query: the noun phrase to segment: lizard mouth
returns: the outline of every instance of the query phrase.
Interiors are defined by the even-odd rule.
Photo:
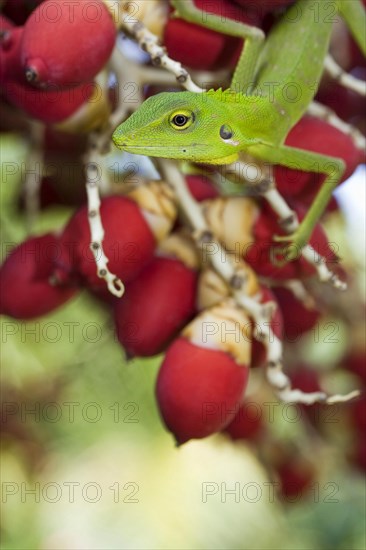
[[[230,154],[227,156],[215,156],[215,154],[210,154],[210,149],[207,144],[195,143],[191,143],[185,146],[181,145],[137,145],[113,138],[115,145],[120,149],[132,154],[142,155],[154,157],[192,160],[194,162],[208,164],[230,164],[238,159],[238,154],[237,152]]]
[[[169,151],[171,150],[176,152],[179,151],[184,154],[189,154],[189,152],[193,152],[198,147],[202,150],[207,150],[208,145],[199,143],[189,144],[187,146],[179,145],[170,145],[166,146],[160,145],[139,145],[120,140],[117,138],[113,138],[115,145],[119,148],[128,152],[135,152],[136,150],[137,155],[139,151],[151,152],[155,151],[163,156]]]

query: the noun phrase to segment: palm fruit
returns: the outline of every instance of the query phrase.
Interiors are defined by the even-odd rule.
[[[194,316],[196,295],[198,259],[196,249],[188,239],[178,234],[172,234],[161,243],[155,257],[141,273],[133,281],[126,285],[125,295],[115,304],[115,318],[117,337],[129,356],[151,356],[163,351],[178,331]]]
[[[51,234],[46,234],[41,236],[29,238],[13,249],[0,269],[0,279],[1,313],[19,319],[31,319],[48,313],[63,304],[73,296],[77,290],[73,287],[66,287],[50,283],[55,259],[59,252],[59,246],[57,238]]]
[[[190,323],[168,349],[158,374],[156,392],[159,409],[165,424],[175,437],[177,444],[181,444],[193,438],[203,438],[222,430],[229,424],[238,411],[247,383],[250,363],[251,345],[250,322],[244,311],[230,299],[204,311]]]
[[[56,3],[51,0],[46,0],[35,9],[25,23],[21,47],[21,62],[28,82],[35,86],[43,88],[52,87],[70,88],[92,80],[103,68],[111,54],[116,38],[116,29],[112,18],[105,4],[100,0],[89,2],[80,0],[70,3]]]

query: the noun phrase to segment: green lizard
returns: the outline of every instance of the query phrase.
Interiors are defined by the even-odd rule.
[[[199,163],[223,165],[236,161],[242,151],[260,161],[324,173],[326,178],[312,205],[294,234],[275,238],[279,241],[288,241],[292,246],[286,260],[294,259],[309,240],[315,224],[323,212],[345,168],[343,160],[283,145],[288,132],[302,116],[316,93],[323,70],[324,59],[328,50],[335,10],[343,17],[362,51],[366,56],[366,14],[360,0],[338,0],[332,3],[321,0],[300,0],[289,9],[265,39],[262,30],[209,14],[203,22],[202,13],[190,0],[171,0],[179,15],[187,20],[230,35],[245,38],[244,46],[229,88],[197,93],[187,91],[162,93],[147,99],[135,113],[114,131],[113,140],[117,147],[132,153],[164,158],[182,159]]]

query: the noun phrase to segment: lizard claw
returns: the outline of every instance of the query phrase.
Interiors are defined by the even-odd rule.
[[[273,255],[271,259],[273,264],[278,267],[282,267],[287,263],[299,259],[301,256],[301,252],[306,243],[300,234],[295,232],[295,233],[287,235],[273,235],[273,241],[281,243],[286,243],[286,246],[272,247]]]

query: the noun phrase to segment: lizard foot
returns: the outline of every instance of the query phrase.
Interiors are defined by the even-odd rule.
[[[302,234],[298,232],[294,232],[293,234],[285,235],[274,235],[273,238],[274,241],[280,243],[286,243],[286,246],[275,246],[273,249],[273,254],[272,261],[276,266],[280,267],[291,261],[297,260],[301,257],[303,249],[307,242],[304,238]]]

